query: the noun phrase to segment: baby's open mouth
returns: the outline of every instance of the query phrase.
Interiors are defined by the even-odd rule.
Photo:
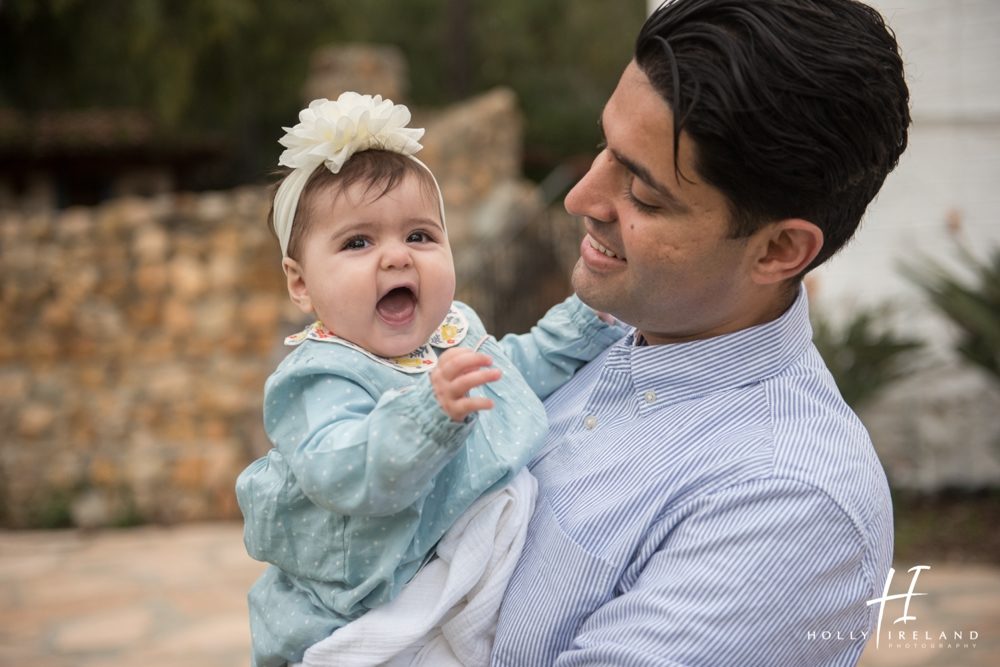
[[[385,294],[377,303],[376,310],[379,316],[389,324],[401,324],[406,322],[413,316],[417,302],[416,295],[410,287],[397,287]]]

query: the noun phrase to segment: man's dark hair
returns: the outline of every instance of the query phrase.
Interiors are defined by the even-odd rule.
[[[408,174],[416,175],[427,194],[437,200],[437,190],[429,172],[417,162],[400,153],[378,149],[370,149],[352,155],[337,174],[322,166],[316,168],[307,181],[300,195],[289,238],[287,253],[290,258],[300,261],[303,242],[309,231],[313,211],[318,197],[328,196],[333,200],[355,184],[365,184],[364,194],[376,200],[393,190]],[[274,211],[272,194],[272,205],[268,215],[268,225],[274,233]]]
[[[695,170],[706,182],[720,190],[730,202],[733,236],[744,238],[771,221],[799,217],[815,223],[824,233],[823,249],[808,268],[815,268],[841,248],[854,233],[864,212],[907,145],[909,98],[895,36],[876,10],[853,0],[681,0],[661,6],[644,24],[636,41],[635,61],[670,106],[674,116],[674,163],[682,130],[695,141]]]

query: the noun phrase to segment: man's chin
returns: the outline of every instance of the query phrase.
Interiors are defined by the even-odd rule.
[[[603,312],[610,312],[615,306],[614,300],[607,297],[597,286],[593,277],[587,275],[587,269],[580,259],[577,264],[571,276],[571,285],[574,291],[583,303],[595,310]]]

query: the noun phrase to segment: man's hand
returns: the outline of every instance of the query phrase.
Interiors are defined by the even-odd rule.
[[[492,359],[487,355],[468,348],[457,347],[448,349],[441,354],[435,369],[431,371],[430,380],[436,398],[442,409],[453,421],[461,422],[472,412],[493,408],[493,401],[484,397],[468,397],[468,392],[474,388],[499,379],[501,375],[500,370],[488,367],[492,364]]]

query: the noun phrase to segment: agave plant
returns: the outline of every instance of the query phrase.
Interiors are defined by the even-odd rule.
[[[972,273],[972,284],[965,282],[932,260],[923,259],[920,266],[908,264],[901,267],[901,272],[924,292],[934,306],[959,329],[959,339],[956,345],[956,351],[969,362],[987,371],[996,381],[1000,383],[1000,247],[994,248],[985,260],[977,259],[964,245],[957,245],[960,256]]]
[[[882,324],[889,314],[889,306],[877,306],[856,310],[844,326],[836,327],[825,317],[815,312],[812,317],[814,343],[829,368],[846,402],[856,409],[872,398],[887,385],[906,374],[910,355],[923,345],[919,340],[897,335]]]

